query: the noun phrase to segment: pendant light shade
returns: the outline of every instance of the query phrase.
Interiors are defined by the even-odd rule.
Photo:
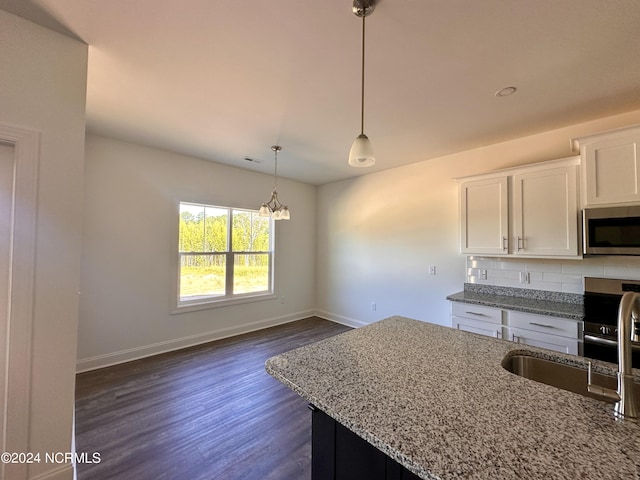
[[[365,134],[360,134],[353,143],[349,155],[349,165],[355,167],[368,167],[375,164],[375,159],[371,143]]]
[[[357,17],[362,18],[362,51],[361,74],[361,132],[356,138],[350,150],[348,162],[350,166],[357,167],[369,167],[375,164],[375,158],[371,144],[368,138],[364,133],[364,98],[365,76],[365,18],[373,12],[374,8],[374,4],[373,0],[354,0],[352,11]]]

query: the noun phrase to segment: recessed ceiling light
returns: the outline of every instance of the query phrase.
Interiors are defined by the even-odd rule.
[[[512,86],[508,86],[496,91],[494,95],[497,97],[503,97],[511,95],[516,92],[517,88]]]

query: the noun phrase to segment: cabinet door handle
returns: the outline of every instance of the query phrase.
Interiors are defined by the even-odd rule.
[[[550,325],[533,322],[529,322],[529,325],[535,326],[552,329],[556,329],[557,327],[553,325]]]
[[[518,336],[514,334],[512,334],[512,341],[518,343],[519,343],[519,336]]]
[[[524,241],[523,237],[519,236],[517,238],[517,251],[524,250]]]
[[[496,330],[495,333],[494,337],[498,339],[501,339],[502,337],[502,332],[498,330]]]
[[[507,251],[508,249],[508,237],[504,236],[502,238],[502,243],[503,243],[502,247],[503,251]]]

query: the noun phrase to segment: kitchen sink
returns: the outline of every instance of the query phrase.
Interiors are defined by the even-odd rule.
[[[613,400],[588,392],[587,387],[588,372],[586,362],[583,368],[576,366],[559,363],[546,359],[524,354],[516,354],[503,358],[502,367],[512,373],[531,380],[600,400],[613,402]],[[592,372],[592,384],[616,390],[617,386],[617,377]],[[636,391],[640,396],[640,383],[634,383]]]

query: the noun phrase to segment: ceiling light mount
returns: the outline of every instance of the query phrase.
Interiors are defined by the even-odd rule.
[[[370,15],[374,11],[375,7],[375,2],[372,0],[354,0],[352,9],[354,14],[358,17],[365,17]]]
[[[371,14],[375,8],[375,4],[374,0],[354,0],[352,10],[357,17],[362,18],[362,40],[361,75],[361,131],[353,143],[349,153],[349,165],[355,167],[369,167],[375,164],[375,158],[371,144],[368,138],[364,133],[364,107],[365,101],[364,97],[365,81],[365,18]]]
[[[513,94],[517,91],[517,87],[513,86],[508,86],[496,91],[494,95],[497,97],[505,97]]]
[[[273,145],[271,148],[275,155],[274,185],[270,200],[262,205],[259,211],[259,216],[264,217],[270,217],[274,220],[290,220],[290,213],[288,208],[286,205],[282,205],[278,199],[277,188],[277,176],[278,154],[282,149],[282,147],[278,145]]]

